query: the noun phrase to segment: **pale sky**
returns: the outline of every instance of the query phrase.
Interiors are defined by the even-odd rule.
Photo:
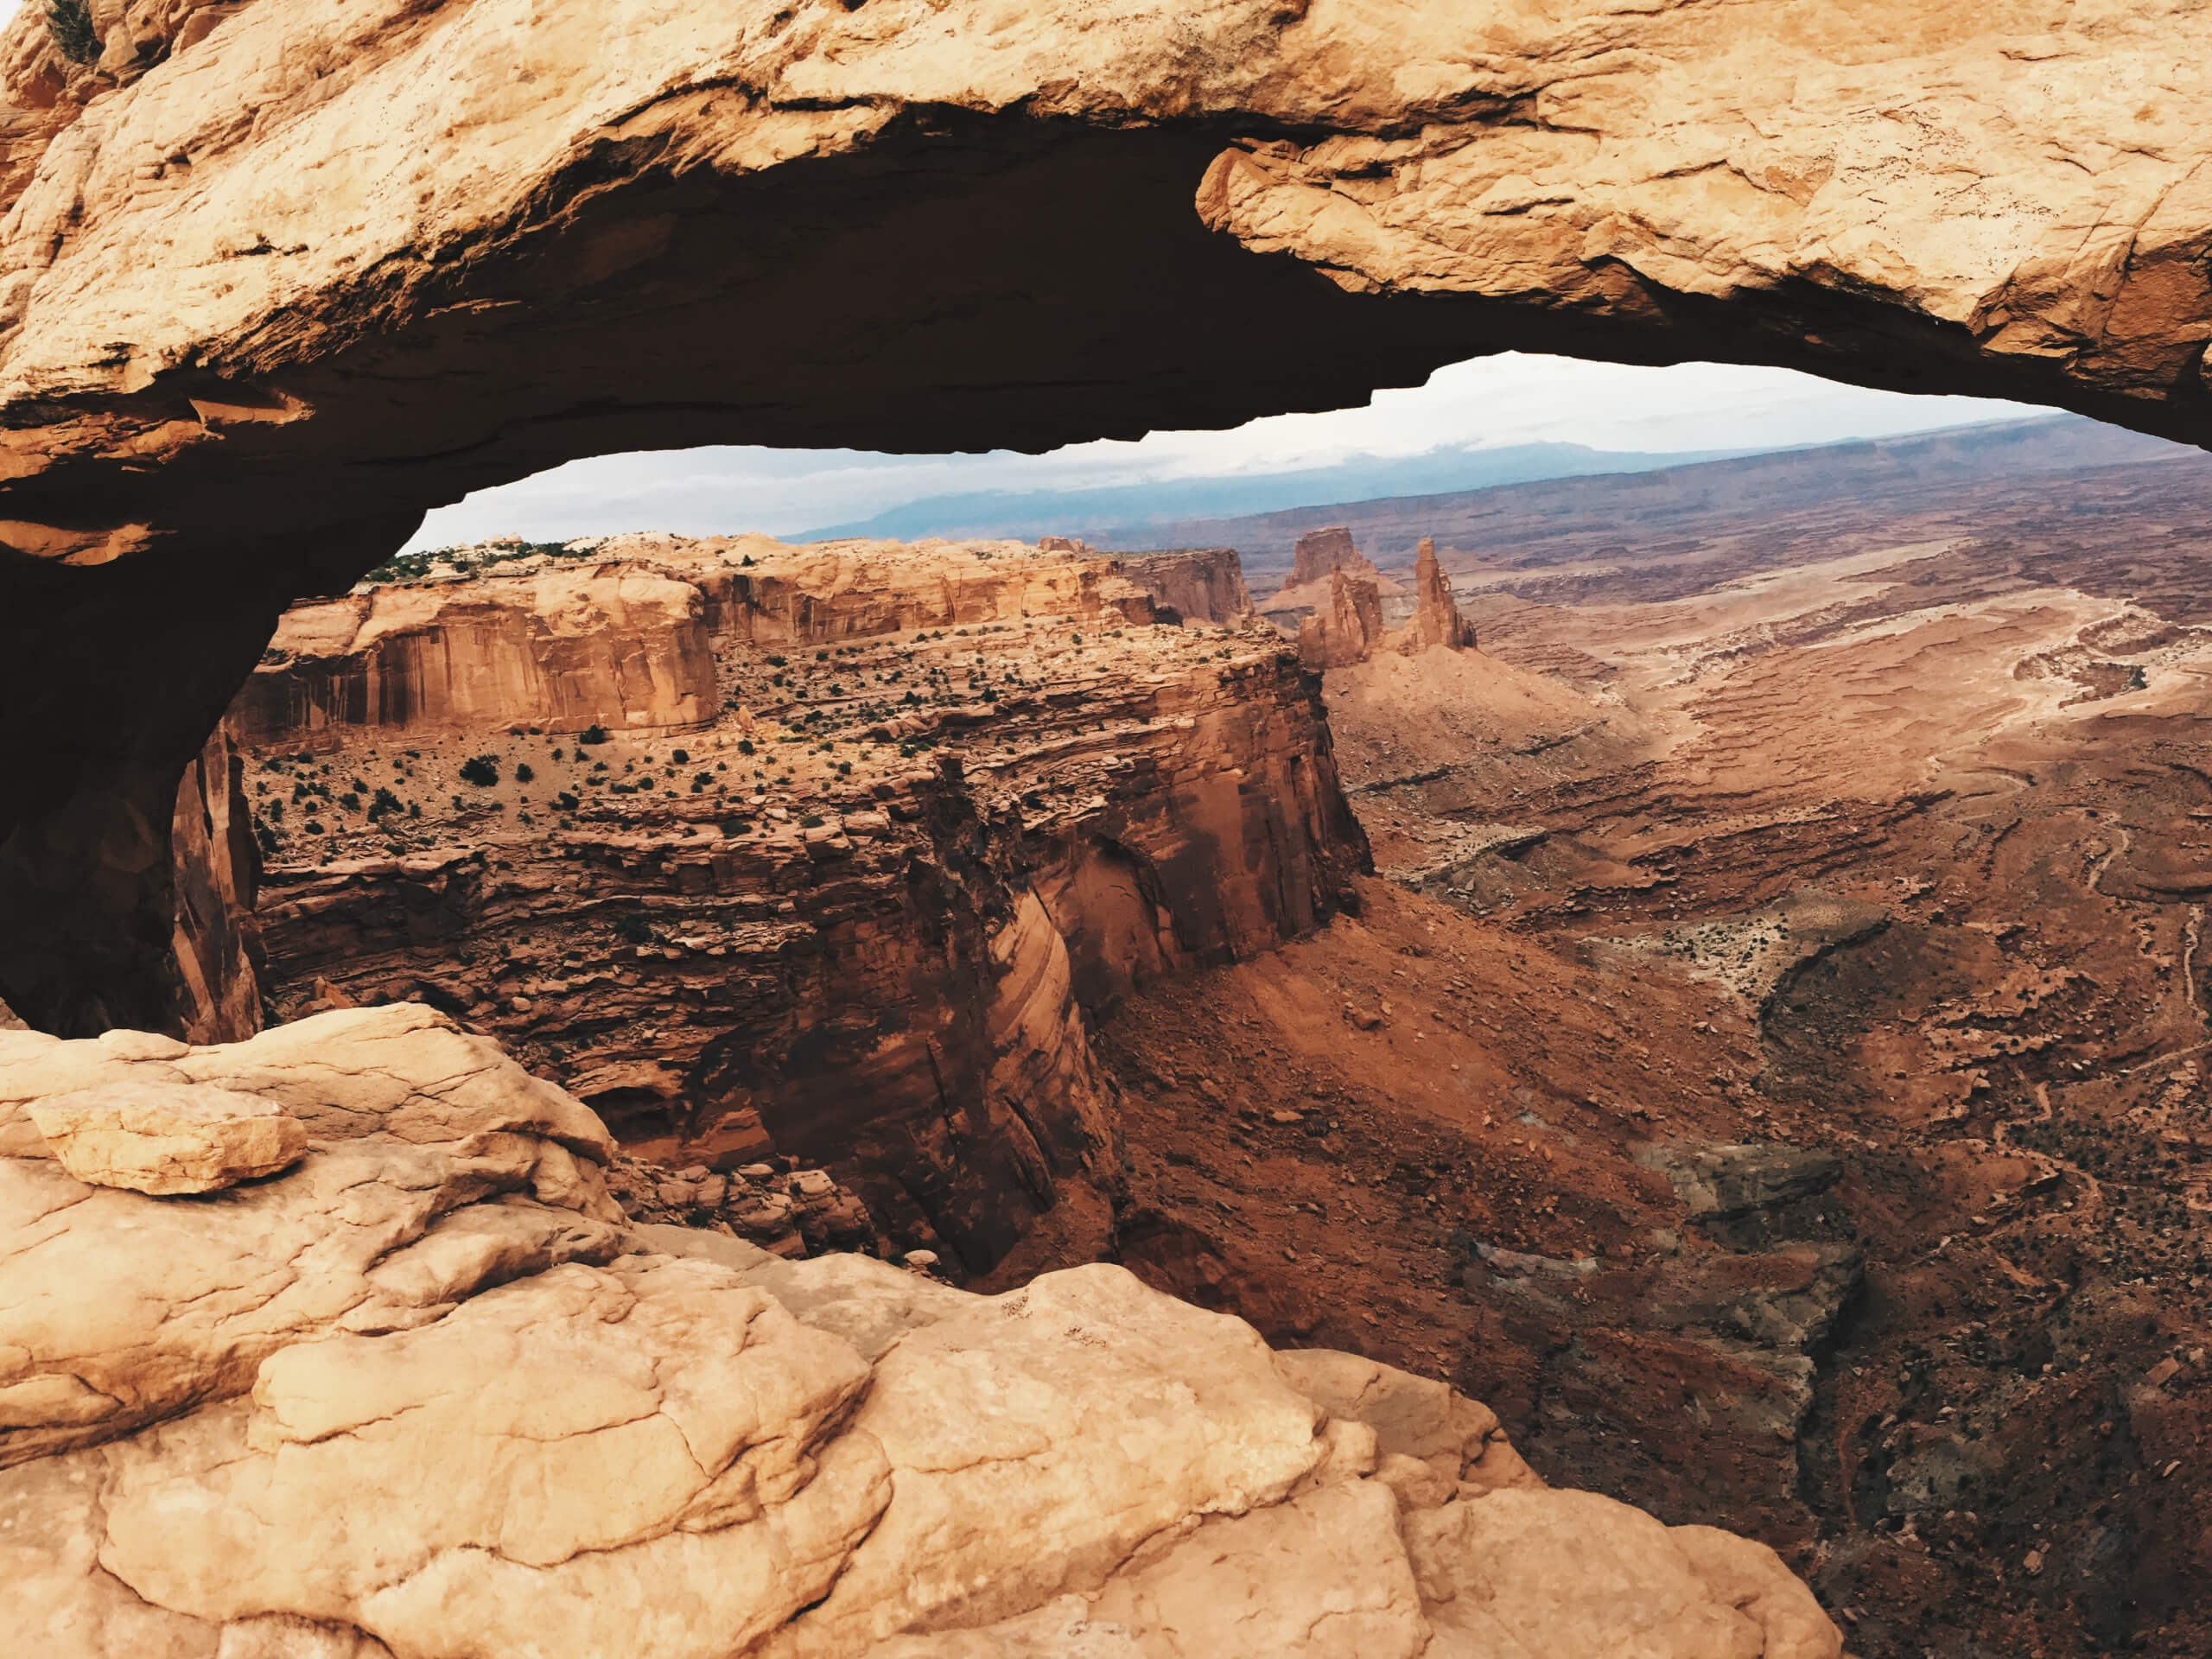
[[[575,462],[433,512],[410,546],[435,548],[512,532],[542,540],[638,530],[702,535],[757,531],[785,536],[868,516],[918,499],[955,493],[1088,488],[1200,476],[1281,473],[1363,456],[1406,456],[1447,447],[1491,448],[1545,440],[1607,450],[1662,452],[1776,448],[1884,435],[2047,413],[2027,405],[1961,397],[1921,397],[1840,385],[1789,371],[1705,363],[1654,369],[1525,354],[1502,354],[1446,367],[1421,389],[1379,391],[1363,409],[1265,417],[1227,431],[1159,431],[1137,441],[1099,441],[1032,456],[1005,453],[922,456],[721,447],[607,455]]]

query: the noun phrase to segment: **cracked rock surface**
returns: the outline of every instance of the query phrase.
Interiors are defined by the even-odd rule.
[[[719,1231],[624,1222],[604,1184],[612,1147],[590,1111],[432,1010],[397,1005],[327,1013],[239,1044],[196,1048],[130,1033],[82,1042],[0,1032],[0,1623],[54,1659],[670,1659],[1253,1655],[1835,1659],[1840,1643],[1808,1592],[1762,1546],[1540,1483],[1512,1453],[1491,1413],[1440,1384],[1343,1353],[1271,1354],[1249,1326],[1148,1289],[1117,1267],[1080,1267],[986,1298],[858,1255],[788,1261]],[[41,1102],[73,1091],[197,1085],[279,1103],[308,1134],[295,1168],[214,1193],[162,1197],[76,1182],[28,1128]]]

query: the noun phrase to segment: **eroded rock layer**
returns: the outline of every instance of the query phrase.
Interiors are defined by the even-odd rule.
[[[1249,1318],[1271,1335],[1440,1367],[1498,1411],[1529,1461],[1678,1521],[1717,1513],[1785,1554],[1839,1611],[1866,1659],[1916,1659],[1931,1647],[2075,1659],[2120,1650],[2192,1656],[2212,1646],[2202,1584],[2212,1560],[2212,1128],[2203,903],[2212,891],[2211,562],[2201,457],[1971,479],[1870,480],[1865,453],[1793,455],[1784,498],[1732,465],[1581,485],[1575,514],[1513,488],[1442,555],[1483,621],[1483,651],[1376,658],[1326,676],[1338,756],[1385,874],[1359,911],[1268,957],[1154,987],[1100,1045],[1122,1084],[1132,1170],[1122,1260],[1153,1282]]]
[[[902,1247],[941,1249],[968,1270],[990,1268],[1052,1215],[1035,1248],[1083,1260],[1105,1248],[1119,1172],[1115,1100],[1091,1054],[1087,1021],[1162,976],[1249,956],[1325,919],[1365,858],[1306,677],[1269,633],[1156,623],[1154,599],[1109,561],[1003,544],[841,544],[798,550],[759,538],[688,543],[639,537],[514,561],[532,569],[372,592],[291,613],[240,704],[239,723],[261,739],[246,785],[269,860],[259,920],[277,1011],[414,997],[467,1014],[588,1098],[641,1157],[730,1169],[779,1151],[835,1167]],[[642,639],[610,618],[589,637],[599,661],[649,655],[664,616],[686,617],[702,689],[645,728],[619,675],[574,676],[560,724],[540,724],[544,676],[505,671],[556,590],[682,594],[647,611]],[[478,688],[465,731],[393,672],[380,699],[350,693],[383,660],[435,663],[440,683]],[[369,617],[426,615],[425,645],[391,660]],[[1195,582],[1235,576],[1206,555]],[[271,728],[279,709],[305,710],[296,728]]]
[[[1776,360],[1877,385],[2013,395],[2186,437],[2207,428],[2205,20],[2157,0],[1989,12],[1904,3],[1523,10],[1442,0],[1123,0],[1073,15],[1006,0],[664,7],[626,0],[578,16],[510,0],[58,3],[21,10],[5,35],[0,238],[0,614],[35,619],[0,663],[0,701],[31,729],[0,810],[0,917],[59,940],[60,975],[0,963],[14,999],[49,1027],[173,1017],[172,887],[161,827],[175,785],[289,599],[335,590],[406,540],[424,508],[588,453],[720,441],[893,449],[1030,447],[1343,404],[1484,349],[1547,347],[1632,359]],[[70,661],[87,638],[104,642],[97,673]]]
[[[1606,1659],[1630,1645],[1656,1659],[1836,1659],[1838,1634],[1808,1591],[1762,1546],[1535,1480],[1484,1408],[1439,1382],[1338,1352],[1272,1357],[1249,1326],[1160,1295],[1114,1267],[1079,1268],[985,1299],[857,1256],[788,1262],[717,1234],[626,1224],[605,1185],[612,1142],[589,1110],[429,1009],[402,1007],[329,1013],[241,1044],[203,1048],[120,1030],[94,1042],[0,1033],[0,1618],[48,1659],[199,1659],[216,1652],[289,1659],[718,1659],[721,1655],[950,1656],[1076,1651],[1121,1659],[1545,1653]],[[31,1116],[56,1093],[215,1085],[254,1095],[308,1137],[303,1162],[213,1203],[83,1185],[49,1157]]]

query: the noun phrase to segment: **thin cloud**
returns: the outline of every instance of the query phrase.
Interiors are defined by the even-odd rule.
[[[851,522],[937,495],[1089,489],[1324,467],[1357,459],[1413,456],[1455,447],[1482,448],[1546,442],[1649,454],[1761,449],[1892,435],[2042,413],[2031,406],[1961,397],[1922,397],[1836,385],[1789,371],[1706,363],[1654,368],[1508,353],[1447,366],[1419,389],[1382,391],[1363,409],[1264,417],[1228,431],[1160,431],[1137,441],[1101,440],[1033,456],[1007,453],[924,456],[722,447],[607,455],[575,462],[433,512],[410,546],[432,547],[511,533],[543,540],[646,529],[702,535],[756,531],[791,536],[821,524]]]

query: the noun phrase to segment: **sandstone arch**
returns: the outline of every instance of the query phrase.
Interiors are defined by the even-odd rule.
[[[1,228],[0,700],[15,728],[0,806],[0,989],[54,1029],[178,1020],[168,827],[177,780],[291,596],[339,587],[403,541],[425,507],[580,454],[721,441],[902,448],[1020,448],[1344,404],[1468,354],[1510,346],[1655,362],[1695,357],[1783,363],[1872,385],[2028,397],[2191,441],[2212,429],[2201,365],[2212,321],[2208,16],[2147,0],[1967,6],[1779,0],[1738,7],[1469,4],[1461,0],[727,0],[708,6],[534,7],[522,0],[260,0],[193,11],[164,0],[102,0],[95,63],[64,60],[27,7],[0,41],[7,93]]]

